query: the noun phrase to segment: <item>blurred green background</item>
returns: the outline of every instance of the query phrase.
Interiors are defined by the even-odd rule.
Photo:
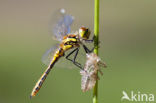
[[[58,8],[64,8],[75,17],[72,30],[76,30],[83,25],[89,27],[93,33],[94,0],[0,0],[0,82],[0,103],[72,103],[92,103],[92,91],[83,93],[80,88],[80,78],[79,69],[58,69],[57,64],[49,75],[43,86],[35,98],[31,99],[29,97],[32,89],[38,79],[46,68],[46,66],[42,64],[41,59],[42,55],[45,51],[48,48],[55,44],[49,32],[48,25],[52,15]],[[99,103],[131,103],[128,101],[121,101],[122,93],[123,90],[130,94],[130,91],[145,93],[151,93],[156,95],[156,19],[156,0],[100,0],[100,45],[99,54],[102,59],[107,63],[108,67],[107,69],[103,69],[104,75],[100,76],[99,87]]]

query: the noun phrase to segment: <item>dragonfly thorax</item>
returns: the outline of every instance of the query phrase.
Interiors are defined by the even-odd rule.
[[[90,34],[90,30],[88,28],[84,27],[80,27],[79,30],[79,35],[82,39],[86,40],[89,39]]]

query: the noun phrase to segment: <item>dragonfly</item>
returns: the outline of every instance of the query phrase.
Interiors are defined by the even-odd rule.
[[[92,39],[89,39],[91,33],[89,29],[89,28],[83,26],[78,29],[79,30],[74,33],[71,33],[70,29],[71,25],[72,24],[74,20],[73,16],[66,14],[64,9],[61,9],[60,12],[61,16],[56,23],[53,28],[52,31],[54,38],[60,42],[58,48],[56,48],[56,49],[53,56],[51,57],[50,62],[47,68],[37,82],[33,89],[30,97],[34,97],[37,94],[45,80],[47,76],[57,61],[62,57],[63,57],[64,55],[66,59],[70,61],[79,68],[82,69],[84,69],[83,68],[80,63],[77,62],[76,59],[77,56],[79,51],[80,47],[83,47],[86,53],[89,53],[93,51],[93,49],[91,50],[90,51],[86,45],[85,46],[86,41],[88,43],[92,43],[94,39],[94,35]],[[72,51],[68,54],[65,56],[65,53],[66,51],[71,50],[72,48]],[[73,54],[75,54],[73,59],[68,58]]]
[[[81,76],[82,74],[81,83],[81,88],[83,92],[85,92],[93,88],[94,87],[96,82],[99,78],[97,74],[98,70],[102,76],[103,74],[100,68],[99,68],[100,66],[105,68],[107,67],[105,62],[101,62],[103,61],[94,53],[87,53],[86,55],[86,59],[87,59],[83,70],[80,71]]]

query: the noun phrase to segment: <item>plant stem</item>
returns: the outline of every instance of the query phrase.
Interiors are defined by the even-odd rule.
[[[98,49],[99,45],[98,47],[99,39],[99,0],[94,0],[94,38],[95,36],[94,40],[94,44],[95,50],[94,48],[94,53],[98,55]],[[98,103],[98,80],[97,80],[94,88],[93,89],[93,103]]]

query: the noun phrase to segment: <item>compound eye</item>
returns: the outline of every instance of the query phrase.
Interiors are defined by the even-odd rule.
[[[79,36],[80,34],[81,38],[85,39],[88,39],[90,35],[90,33],[89,29],[85,27],[81,27],[79,30]]]

